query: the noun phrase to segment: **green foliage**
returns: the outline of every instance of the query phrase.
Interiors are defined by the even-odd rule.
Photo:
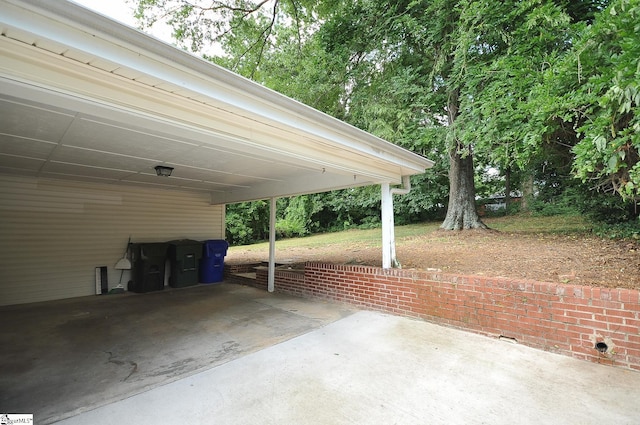
[[[276,220],[276,233],[281,237],[287,238],[304,236],[310,234],[314,229],[314,223],[312,223],[312,216],[314,212],[315,201],[313,197],[306,195],[291,198],[287,200],[287,204],[281,217]]]
[[[226,209],[226,240],[231,244],[241,245],[251,243],[262,240],[268,239],[269,223],[269,206],[268,202],[262,201],[248,202],[228,205]]]
[[[478,58],[466,66],[460,114],[458,125],[458,137],[469,144],[473,144],[476,151],[482,157],[481,161],[501,169],[526,170],[539,152],[540,146],[539,140],[527,136],[538,123],[532,119],[532,105],[528,102],[530,93],[543,80],[545,68],[568,48],[565,43],[570,20],[566,13],[552,2],[539,2],[525,1],[505,4],[504,9],[498,8],[494,2],[473,2],[463,13],[467,28],[466,38],[472,40],[476,37],[481,37],[474,54]],[[484,15],[492,16],[492,26]]]
[[[619,225],[623,227],[630,223],[633,227],[638,225],[638,216],[640,212],[636,208],[635,204],[612,193],[591,190],[585,185],[575,181],[567,181],[561,186],[557,185],[548,188],[542,187],[542,191],[536,200],[532,202],[532,213],[549,216],[554,215],[581,214],[588,218],[598,226],[615,226]]]
[[[167,16],[179,46],[196,50],[217,42],[225,54],[208,58],[265,85],[374,134],[436,161],[436,166],[425,175],[412,177],[412,193],[394,198],[397,224],[441,217],[447,205],[449,155],[472,155],[476,165],[477,195],[486,196],[503,192],[505,169],[510,171],[513,188],[533,174],[539,199],[532,205],[539,215],[582,211],[599,220],[635,222],[634,201],[640,194],[640,0],[510,0],[499,2],[484,0],[423,0],[380,2],[369,0],[283,0],[272,2],[237,0],[215,0],[206,3],[184,0],[133,0],[144,26]],[[351,189],[278,201],[278,231],[281,236],[303,235],[330,229],[377,226],[379,222],[379,187]],[[229,237],[241,243],[266,237],[268,207],[263,203],[228,206]],[[501,171],[492,181],[481,178],[487,168]],[[572,180],[577,175],[584,185]]]
[[[550,200],[543,200],[538,198],[531,202],[530,209],[532,214],[547,217],[561,215],[574,215],[579,214],[579,210],[571,203],[572,197],[559,197],[558,199]]]
[[[320,224],[320,229],[329,231],[344,230],[357,227],[364,224],[369,225],[380,221],[380,187],[370,186],[369,187],[353,188],[330,192],[323,197],[323,207],[313,216]]]
[[[636,221],[611,224],[607,223],[596,223],[593,227],[593,233],[602,238],[615,239],[633,239],[637,240],[640,239],[640,222]]]
[[[179,46],[194,52],[201,52],[211,47],[223,48],[234,57],[236,62],[243,62],[245,67],[253,63],[254,68],[261,62],[263,53],[269,50],[272,40],[280,26],[302,29],[308,21],[313,19],[314,8],[318,2],[314,0],[281,0],[273,2],[245,0],[213,0],[209,1],[195,0],[130,0],[135,6],[134,14],[143,29],[150,27],[159,22],[163,22],[173,29],[173,36]]]
[[[640,2],[636,0],[614,0],[603,12],[596,14],[593,25],[584,27],[572,50],[548,70],[544,86],[540,89],[545,94],[547,134],[557,134],[560,128],[571,128],[575,133],[577,141],[572,149],[575,155],[574,172],[584,182],[589,182],[592,186],[614,191],[626,198],[635,198],[639,195],[640,179],[640,60]]]
[[[394,205],[395,223],[401,225],[436,220],[443,220],[446,209],[448,194],[448,179],[446,169],[447,161],[440,161],[427,174],[411,177],[412,189],[408,195],[394,196]]]
[[[611,224],[634,223],[638,226],[638,212],[634,203],[610,193],[598,192],[589,191],[585,196],[585,194],[577,199],[581,212],[597,223]]]

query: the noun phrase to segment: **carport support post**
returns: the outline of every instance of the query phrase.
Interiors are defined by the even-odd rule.
[[[381,201],[382,238],[382,267],[386,269],[390,268],[397,262],[395,256],[394,216],[393,203],[393,198],[389,183],[382,183],[381,188],[382,192]]]
[[[276,229],[276,198],[270,198],[270,214],[269,237],[269,253],[268,276],[268,292],[274,292],[275,280],[275,251]]]
[[[394,219],[393,194],[404,195],[409,193],[411,189],[411,185],[410,176],[402,176],[402,187],[391,188],[389,183],[383,183],[381,186],[382,193],[381,200],[382,224],[383,268],[400,267],[400,263],[396,259]]]

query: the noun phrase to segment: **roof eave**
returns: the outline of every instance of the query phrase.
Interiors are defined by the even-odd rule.
[[[101,39],[136,53],[139,61],[144,61],[145,71],[153,72],[149,65],[154,65],[158,74],[176,85],[190,86],[197,91],[199,80],[207,84],[225,85],[227,90],[231,89],[236,99],[226,100],[248,109],[257,115],[270,114],[267,118],[276,120],[290,127],[311,128],[327,136],[332,135],[336,142],[355,150],[363,151],[398,163],[405,175],[418,174],[433,166],[434,162],[355,127],[243,77],[239,75],[124,24],[114,25],[114,21],[71,2],[40,0],[21,0],[17,2],[4,0],[22,6],[27,3],[33,12],[39,13],[72,27],[90,34],[93,39]],[[186,81],[185,75],[192,77],[193,81]],[[130,62],[136,57],[129,57]],[[173,72],[167,72],[169,67]]]

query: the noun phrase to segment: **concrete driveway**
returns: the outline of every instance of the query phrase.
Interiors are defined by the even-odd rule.
[[[355,312],[348,307],[278,295],[274,296],[256,289],[235,284],[206,285],[141,294],[133,293],[87,297],[35,304],[1,307],[2,325],[0,341],[0,413],[34,413],[37,424],[47,424],[122,399],[279,343],[323,326]]]
[[[3,352],[0,411],[36,413],[36,423],[54,422],[68,416],[61,424],[174,424],[542,424],[637,424],[640,417],[640,373],[586,362],[416,320],[351,309],[342,305],[292,298],[230,283],[151,294],[101,297],[83,301],[67,301],[67,322],[58,317],[53,325],[44,311],[40,316],[49,331],[61,337],[59,327],[73,329],[68,335],[76,344],[59,343],[54,349],[62,354],[46,368],[33,358],[30,365],[22,365],[22,373],[7,379]],[[92,305],[106,302],[129,303],[108,320],[109,325],[101,328],[97,319],[80,326],[75,322],[99,315]],[[3,319],[13,312],[25,318],[27,307],[1,310]],[[75,370],[64,357],[72,355],[72,346],[78,347]],[[15,391],[10,384],[19,384],[20,375],[34,382]],[[28,394],[43,385],[53,391],[56,382],[59,389],[54,395],[44,391]],[[79,329],[96,330],[94,337],[79,337]],[[114,317],[119,317],[124,327],[116,332],[113,328]],[[36,312],[58,303],[45,303]],[[26,339],[34,343],[33,329]],[[65,377],[58,369],[73,373]]]

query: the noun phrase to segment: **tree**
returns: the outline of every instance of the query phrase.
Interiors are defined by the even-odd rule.
[[[255,63],[260,63],[261,54],[267,50],[274,30],[282,19],[291,20],[298,28],[302,28],[302,22],[306,16],[304,12],[307,5],[314,5],[316,0],[261,0],[255,1],[244,0],[129,0],[135,5],[134,14],[143,30],[159,22],[167,23],[172,29],[174,38],[179,46],[199,53],[204,49],[240,35],[253,35],[245,40],[245,54],[258,52]]]
[[[568,41],[571,36],[571,19],[567,12],[552,2],[536,1],[513,2],[507,9],[497,11],[498,16],[491,18],[494,4],[478,1],[467,7],[463,17],[470,32],[465,38],[472,40],[469,55],[481,56],[479,60],[469,60],[465,74],[463,105],[458,119],[459,137],[465,144],[473,145],[484,166],[500,170],[505,184],[504,188],[505,202],[509,203],[512,181],[520,181],[522,193],[531,192],[531,183],[535,165],[539,156],[543,154],[541,139],[530,136],[530,127],[540,125],[530,117],[535,116],[535,109],[530,101],[531,91],[544,80],[545,72],[568,48]],[[492,23],[490,29],[484,29],[488,23]]]
[[[226,239],[229,243],[238,245],[245,244],[249,244],[258,241],[267,239],[269,232],[269,203],[264,201],[259,201],[255,202],[245,202],[227,206],[226,217]]]
[[[535,208],[547,211],[560,211],[567,206],[582,213],[599,222],[620,223],[638,218],[638,181],[634,174],[638,167],[639,136],[638,115],[638,86],[640,75],[638,71],[640,50],[638,1],[615,0],[611,1],[580,1],[570,14],[574,23],[568,51],[548,66],[542,82],[532,91],[530,99],[532,120],[539,124],[529,128],[536,138],[541,138],[545,152],[537,162],[543,166],[538,170],[540,197]],[[581,182],[574,181],[577,176]]]
[[[388,3],[347,1],[322,26],[319,32],[326,50],[340,57],[348,58],[345,68],[349,69],[351,80],[350,89],[349,118],[358,126],[388,139],[394,129],[406,129],[408,121],[413,124],[413,149],[424,149],[429,145],[424,136],[428,134],[440,134],[439,145],[448,146],[450,170],[449,175],[450,187],[447,217],[442,228],[453,229],[484,227],[477,214],[475,204],[473,157],[471,146],[461,144],[456,135],[456,120],[458,116],[460,85],[464,79],[458,75],[455,60],[457,41],[455,36],[460,20],[459,6],[456,2],[436,1],[392,2]],[[433,131],[438,128],[445,131]]]
[[[347,119],[364,129],[394,142],[394,130],[398,129],[411,135],[416,145],[424,150],[429,145],[424,136],[438,134],[439,150],[448,152],[450,190],[447,214],[442,225],[443,229],[485,228],[477,214],[475,204],[474,161],[479,156],[484,164],[512,173],[527,170],[541,151],[542,139],[531,135],[530,127],[538,128],[544,124],[531,118],[534,114],[529,103],[530,92],[545,79],[545,70],[571,47],[572,15],[587,14],[593,18],[592,8],[581,4],[590,2],[558,2],[539,0],[497,2],[477,0],[443,1],[425,1],[376,3],[364,1],[345,2],[340,10],[329,17],[319,31],[327,51],[350,60],[346,65],[351,79]]]
[[[555,107],[549,117],[575,129],[578,139],[573,149],[575,156],[574,171],[583,182],[590,182],[592,187],[612,191],[635,202],[640,198],[640,24],[640,0],[614,0],[606,10],[596,15],[594,24],[586,27],[571,54],[553,71],[563,78],[554,86],[553,100]]]
[[[484,0],[425,0],[377,2],[373,0],[273,0],[269,1],[215,0],[209,3],[180,0],[137,0],[138,14],[148,23],[165,13],[181,43],[196,48],[213,41],[220,42],[227,55],[212,59],[281,92],[393,142],[446,163],[449,168],[449,201],[442,229],[485,228],[476,211],[474,174],[476,161],[510,175],[533,174],[534,165],[544,163],[545,145],[576,146],[576,172],[585,174],[623,172],[616,185],[634,191],[640,170],[633,168],[637,155],[637,84],[627,84],[637,65],[637,32],[633,27],[638,0],[616,0],[617,12],[607,25],[598,23],[607,0],[510,0],[499,2]],[[605,66],[616,69],[621,83],[598,86],[597,75],[584,73]],[[596,167],[586,153],[591,146],[603,154]],[[613,120],[615,137],[601,134]],[[592,141],[580,152],[579,138]],[[577,42],[580,28],[586,32],[582,43]],[[606,47],[614,48],[614,58],[606,55]],[[587,58],[580,55],[594,49],[596,55]],[[429,197],[433,205],[441,203],[437,195]],[[593,137],[586,135],[596,128],[600,132]],[[424,184],[439,184],[439,179],[434,178]],[[599,95],[605,103],[596,108]],[[599,41],[596,48],[589,38]],[[571,57],[566,52],[579,52]]]
[[[193,48],[199,47],[205,42],[219,41],[226,55],[209,59],[307,104],[422,154],[428,153],[430,158],[438,158],[440,154],[420,123],[423,116],[416,105],[411,105],[411,84],[403,83],[402,76],[390,74],[390,79],[378,78],[380,91],[367,89],[356,82],[376,67],[374,62],[352,58],[349,49],[333,49],[339,37],[346,37],[346,33],[334,37],[329,31],[313,30],[314,19],[324,19],[329,27],[336,22],[328,19],[336,14],[341,2],[324,1],[303,3],[299,2],[271,2],[272,7],[267,4],[247,4],[240,15],[234,15],[229,7],[224,11],[233,21],[224,28],[224,37],[220,38],[204,31],[186,32],[185,28],[208,24],[204,16],[211,13],[210,9],[176,0],[172,2],[139,1],[138,14],[148,24],[161,15],[179,15],[171,21],[181,45]],[[334,217],[335,223],[326,223],[325,228],[379,222],[376,212],[376,198],[379,206],[379,193],[364,187],[337,194],[318,195],[322,200],[314,217]],[[415,190],[395,205],[401,214],[400,222],[409,222],[423,217],[435,217],[443,204],[442,172],[414,179]],[[333,202],[333,199],[360,199],[355,203]],[[282,219],[281,223],[296,223],[292,216],[291,220]],[[376,101],[365,97],[381,94]],[[331,214],[322,213],[330,208],[334,209]],[[227,2],[230,7],[239,3]],[[281,18],[295,16],[295,20]],[[394,96],[387,95],[392,89]],[[372,120],[362,119],[371,116]]]

